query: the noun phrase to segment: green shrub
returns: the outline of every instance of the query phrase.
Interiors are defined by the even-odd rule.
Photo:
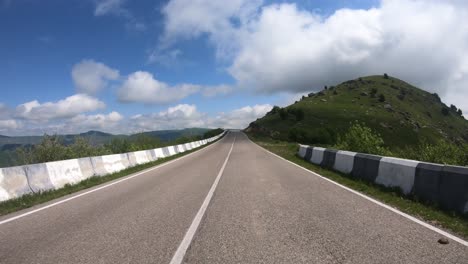
[[[409,159],[415,160],[435,163],[455,165],[466,166],[468,165],[468,145],[466,144],[457,145],[446,141],[441,139],[437,142],[431,144],[425,141],[415,147],[408,147],[404,149],[399,151],[398,156]]]
[[[385,102],[385,96],[382,94],[380,94],[379,97],[378,101],[379,99],[379,102]]]
[[[381,136],[370,128],[358,122],[352,124],[347,133],[339,137],[336,145],[334,146],[338,149],[353,151],[357,152],[373,154],[380,155],[390,155],[390,151],[385,147],[384,142]]]

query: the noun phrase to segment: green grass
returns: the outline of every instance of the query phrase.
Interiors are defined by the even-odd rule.
[[[357,191],[398,209],[401,211],[416,217],[432,225],[439,227],[464,238],[468,240],[468,215],[464,216],[453,212],[446,212],[432,205],[424,204],[412,199],[412,197],[404,197],[398,189],[384,187],[368,182],[351,178],[349,176],[336,172],[331,171],[305,161],[296,155],[298,150],[297,144],[293,143],[271,140],[272,139],[253,137],[249,135],[252,140],[261,146],[278,155],[303,167],[315,172],[327,178]]]
[[[62,188],[58,189],[24,195],[20,197],[2,202],[0,202],[0,216],[31,207],[40,204],[86,189],[120,178],[127,176],[132,174],[164,163],[186,155],[217,142],[214,141],[205,145],[170,157],[159,159],[155,161],[125,169],[119,172],[100,177],[98,176],[89,178],[73,185],[66,185]]]

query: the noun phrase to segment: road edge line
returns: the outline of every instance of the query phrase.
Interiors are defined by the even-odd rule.
[[[327,181],[342,188],[363,198],[374,203],[395,213],[408,219],[439,234],[451,239],[463,245],[468,247],[468,242],[460,238],[438,228],[427,223],[412,216],[397,209],[368,196],[334,181],[331,180],[317,173],[307,169],[274,153],[273,153],[257,144],[254,142],[246,135],[249,141],[250,141],[255,145],[264,151],[281,159],[312,174],[317,177]]]

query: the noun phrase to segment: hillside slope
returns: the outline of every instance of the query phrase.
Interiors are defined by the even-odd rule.
[[[312,93],[305,96],[299,101],[283,109],[276,107],[265,116],[250,124],[246,130],[256,135],[311,144],[334,144],[338,136],[347,131],[353,121],[361,122],[380,133],[386,143],[390,148],[407,146],[420,143],[421,141],[434,142],[442,138],[454,142],[468,142],[468,121],[455,108],[451,108],[442,103],[438,95],[429,93],[396,78],[385,76],[369,76],[347,81],[335,87],[331,87],[316,94]]]

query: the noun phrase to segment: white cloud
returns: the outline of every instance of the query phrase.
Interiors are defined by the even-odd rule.
[[[163,82],[156,80],[150,72],[138,71],[137,72],[130,74],[119,90],[118,93],[119,100],[122,102],[139,102],[149,104],[164,104],[177,101],[197,92],[200,90],[200,86],[191,84],[182,84],[174,86],[170,86]]]
[[[211,121],[211,127],[219,127],[237,129],[241,129],[246,128],[249,124],[257,119],[262,117],[268,112],[272,109],[272,106],[268,104],[264,104],[262,105],[247,106],[237,109],[236,109],[227,113],[222,113],[218,115],[215,119]]]
[[[226,95],[232,92],[233,92],[233,87],[228,85],[218,85],[216,86],[207,86],[203,88],[202,92],[203,96],[208,97],[214,97],[220,95]]]
[[[12,130],[16,129],[20,127],[19,122],[16,120],[10,119],[6,119],[8,120],[0,120],[0,131],[5,131]]]
[[[187,39],[197,37],[205,33],[210,33],[210,40],[218,46],[217,53],[218,57],[227,57],[236,46],[237,42],[235,39],[237,37],[237,32],[231,23],[234,18],[240,25],[244,25],[249,21],[263,1],[261,0],[238,0],[222,1],[200,0],[172,0],[163,8],[162,12],[165,17],[165,33],[161,41],[162,46],[168,45],[178,38],[183,38]]]
[[[66,130],[70,133],[76,133],[77,130],[82,132],[92,130],[99,130],[114,133],[119,133],[123,127],[118,126],[124,118],[120,113],[114,111],[108,114],[83,115],[83,114],[73,117],[70,121],[66,123]]]
[[[126,8],[124,6],[127,0],[95,0],[95,5],[94,16],[100,16],[111,15],[123,18],[126,22],[125,23],[125,27],[127,30],[140,32],[146,30],[147,28],[146,24],[140,21]]]
[[[170,129],[176,129],[196,127],[215,128],[219,127],[226,128],[246,128],[250,122],[254,121],[258,118],[264,116],[267,112],[271,110],[272,106],[267,104],[261,105],[247,106],[227,112],[220,113],[215,116],[212,116],[198,111],[196,105],[180,104],[158,113],[140,115],[136,115],[130,118],[128,122],[128,126],[131,132],[135,132]]]
[[[124,3],[127,0],[97,0],[96,3],[95,11],[94,12],[95,16],[99,16],[111,14],[118,15],[129,12],[127,10],[122,7]]]
[[[383,0],[379,6],[366,10],[341,9],[327,17],[298,8],[295,4],[277,4],[267,5],[258,10],[254,3],[248,8],[242,8],[248,1],[229,1],[229,3],[217,1],[207,1],[171,0],[162,12],[166,17],[165,32],[166,38],[171,40],[193,38],[207,34],[211,44],[215,46],[217,54],[227,54],[231,61],[227,71],[237,80],[237,86],[263,93],[289,92],[294,93],[317,90],[326,85],[334,84],[360,76],[387,73],[419,86],[432,92],[437,92],[450,103],[454,102],[466,112],[468,108],[468,101],[462,99],[468,97],[468,8],[467,1],[403,0]]]
[[[24,119],[42,121],[46,121],[51,119],[68,118],[73,117],[81,113],[94,111],[100,109],[105,108],[105,104],[97,99],[85,94],[77,94],[55,102],[40,103],[36,100],[25,103],[17,106],[15,113],[17,117]]]
[[[74,65],[71,73],[73,81],[79,93],[85,93],[93,95],[97,94],[101,90],[107,86],[109,81],[113,80],[117,80],[119,77],[119,71],[111,68],[102,63],[91,60],[82,60],[82,61]]]

